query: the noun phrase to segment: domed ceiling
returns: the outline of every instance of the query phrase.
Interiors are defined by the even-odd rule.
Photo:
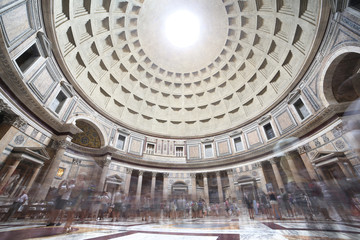
[[[318,47],[317,40],[322,37],[319,30],[326,24],[326,17],[321,14],[321,1],[309,0],[249,0],[245,1],[225,0],[94,0],[53,1],[53,30],[57,38],[56,49],[59,62],[67,76],[72,76],[69,80],[84,99],[101,113],[127,127],[146,133],[171,137],[182,137],[205,136],[222,132],[239,126],[257,118],[280,101],[299,80],[309,65]],[[198,38],[191,46],[178,47],[168,40],[166,29],[167,19],[178,11],[187,11],[198,19],[199,29]]]

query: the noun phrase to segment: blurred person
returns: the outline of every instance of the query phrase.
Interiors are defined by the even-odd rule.
[[[244,196],[244,202],[248,210],[249,215],[250,219],[254,219],[254,215],[253,202],[252,194],[250,194],[246,193]]]
[[[271,207],[271,206],[267,198],[266,194],[262,192],[260,195],[260,207],[261,213],[266,215],[268,219],[271,215],[270,211]]]
[[[100,197],[100,207],[98,219],[101,220],[103,220],[108,211],[110,201],[111,201],[109,194],[105,191],[104,190]]]
[[[120,216],[122,208],[122,206],[123,196],[120,190],[117,190],[114,195],[114,202],[113,217],[112,221],[118,221],[120,220]]]
[[[67,220],[64,228],[65,228],[67,233],[71,232],[72,230],[71,226],[74,220],[75,214],[81,211],[81,207],[80,206],[82,199],[82,197],[86,191],[86,178],[85,174],[80,174],[77,179],[77,180],[73,179],[69,182],[68,187],[70,191],[69,207],[67,213]]]
[[[183,194],[182,197],[180,199],[180,205],[179,203],[180,207],[180,215],[182,215],[178,217],[183,218],[185,218],[186,214],[186,200]]]
[[[360,98],[358,98],[350,104],[344,114],[344,128],[345,132],[344,136],[349,140],[347,141],[358,157],[359,155],[360,157],[360,120],[358,116],[358,115],[353,116],[354,112],[359,112],[360,108]],[[357,80],[353,82],[357,82],[357,86],[358,96],[360,96],[360,82],[358,78]],[[346,96],[346,90],[343,95]],[[359,72],[358,75],[359,77]]]
[[[277,215],[278,213],[279,217],[278,219],[281,220],[282,218],[281,212],[279,210],[277,198],[275,193],[270,187],[268,194],[274,218],[275,219],[277,219]]]
[[[197,218],[198,216],[198,205],[197,201],[192,201],[191,205],[192,217],[193,218]]]
[[[82,197],[81,204],[81,210],[80,217],[80,221],[84,222],[85,218],[89,217],[90,216],[91,218],[92,210],[92,205],[94,200],[95,192],[95,185],[92,183],[90,183],[87,189],[84,193]]]
[[[327,204],[324,200],[324,195],[321,188],[318,183],[315,179],[311,179],[311,181],[308,185],[310,201],[312,202],[312,205],[314,212],[318,212],[322,214],[326,221],[327,220],[332,220],[330,216],[327,208]]]
[[[294,217],[293,209],[291,208],[289,200],[289,195],[285,190],[281,188],[281,190],[280,188],[282,202],[283,206],[287,212],[288,216],[287,214],[288,217],[291,217],[289,216]]]
[[[163,200],[163,218],[170,218],[170,201]]]
[[[215,206],[215,213],[218,218],[219,215],[219,210],[220,206],[219,203],[216,203]]]
[[[64,209],[66,206],[68,199],[66,199],[65,194],[68,190],[68,182],[65,178],[65,180],[61,181],[57,189],[57,193],[55,197],[54,205],[50,213],[49,221],[47,225],[48,226],[54,226],[55,224],[56,219],[60,213],[60,219],[58,223],[55,225],[59,226],[61,225],[64,212]]]
[[[300,187],[296,185],[295,188],[293,195],[294,200],[295,204],[301,212],[303,216],[304,216],[306,220],[314,220],[309,207],[306,195],[304,191],[300,189]]]
[[[177,215],[176,217],[177,206],[177,202],[176,198],[173,198],[170,203],[170,218],[172,219],[176,219]]]
[[[191,201],[186,201],[185,208],[185,218],[191,218]]]
[[[142,208],[142,221],[148,221],[150,217],[150,208],[151,204],[150,200],[150,196],[147,195],[143,197]]]
[[[95,192],[93,195],[92,199],[91,212],[91,219],[94,220],[98,220],[98,214],[100,210],[101,204],[101,194],[99,192]]]
[[[75,192],[72,196],[72,192],[75,187],[76,181],[77,180],[73,179],[71,180],[70,180],[67,186],[67,190],[63,195],[62,199],[66,200],[67,204],[65,208],[65,210],[67,213],[67,220],[65,226],[66,232],[70,232],[72,229],[71,230],[71,225],[73,220],[74,214],[74,206],[76,205],[77,197],[74,195],[78,195]]]
[[[153,199],[152,210],[152,214],[151,216],[153,221],[157,221],[160,217],[161,209],[161,201],[159,197],[155,197],[154,201]]]
[[[23,190],[10,207],[6,214],[4,216],[1,220],[3,222],[5,222],[9,219],[18,211],[20,207],[27,204],[28,200],[28,196],[26,191],[24,190]]]
[[[197,212],[197,214],[198,212],[197,217],[202,218],[203,218],[203,208],[204,206],[203,201],[200,197],[197,203],[197,210],[198,208]]]
[[[224,202],[225,212],[225,213],[228,218],[230,215],[230,205],[228,197]]]

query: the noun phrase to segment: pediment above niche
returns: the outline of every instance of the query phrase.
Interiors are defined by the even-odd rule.
[[[48,153],[45,149],[46,148],[38,147],[14,147],[11,152],[10,156],[12,157],[25,159],[32,162],[35,162],[42,165],[44,164],[44,162],[50,159],[50,157]]]
[[[75,93],[74,89],[72,85],[65,81],[62,81],[60,82],[63,88],[67,93],[71,97],[75,95]]]
[[[109,176],[106,178],[107,182],[115,182],[119,183],[123,182],[123,179],[118,175],[117,174]]]
[[[258,122],[260,125],[271,119],[271,116],[269,115],[268,115],[261,117],[258,121]]]
[[[287,98],[287,103],[290,103],[295,100],[296,97],[300,95],[301,91],[300,89],[295,89],[294,91],[290,92]]]

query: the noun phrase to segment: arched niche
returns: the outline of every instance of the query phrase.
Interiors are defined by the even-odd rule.
[[[326,105],[335,105],[341,103],[352,102],[360,97],[360,48],[353,48],[352,51],[340,50],[333,55],[328,61],[327,66],[325,67],[322,90],[323,95]]]
[[[101,135],[101,131],[93,124],[85,120],[77,120],[76,122],[76,126],[82,130],[82,133],[78,133],[73,136],[72,142],[85,147],[94,148],[101,148],[104,144],[102,140],[103,138]]]
[[[185,182],[179,181],[175,182],[172,186],[172,195],[177,196],[181,195],[185,195],[188,194],[188,186]]]

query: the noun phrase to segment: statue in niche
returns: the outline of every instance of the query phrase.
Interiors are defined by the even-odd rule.
[[[17,183],[20,178],[20,174],[16,169],[14,172],[3,189],[4,189],[2,193],[2,195],[10,195],[12,191],[16,186]]]
[[[287,181],[288,183],[293,182],[294,182],[294,179],[288,163],[286,158],[284,157],[286,156],[282,156],[281,158],[280,156],[280,165],[283,170],[285,173],[287,177]]]

